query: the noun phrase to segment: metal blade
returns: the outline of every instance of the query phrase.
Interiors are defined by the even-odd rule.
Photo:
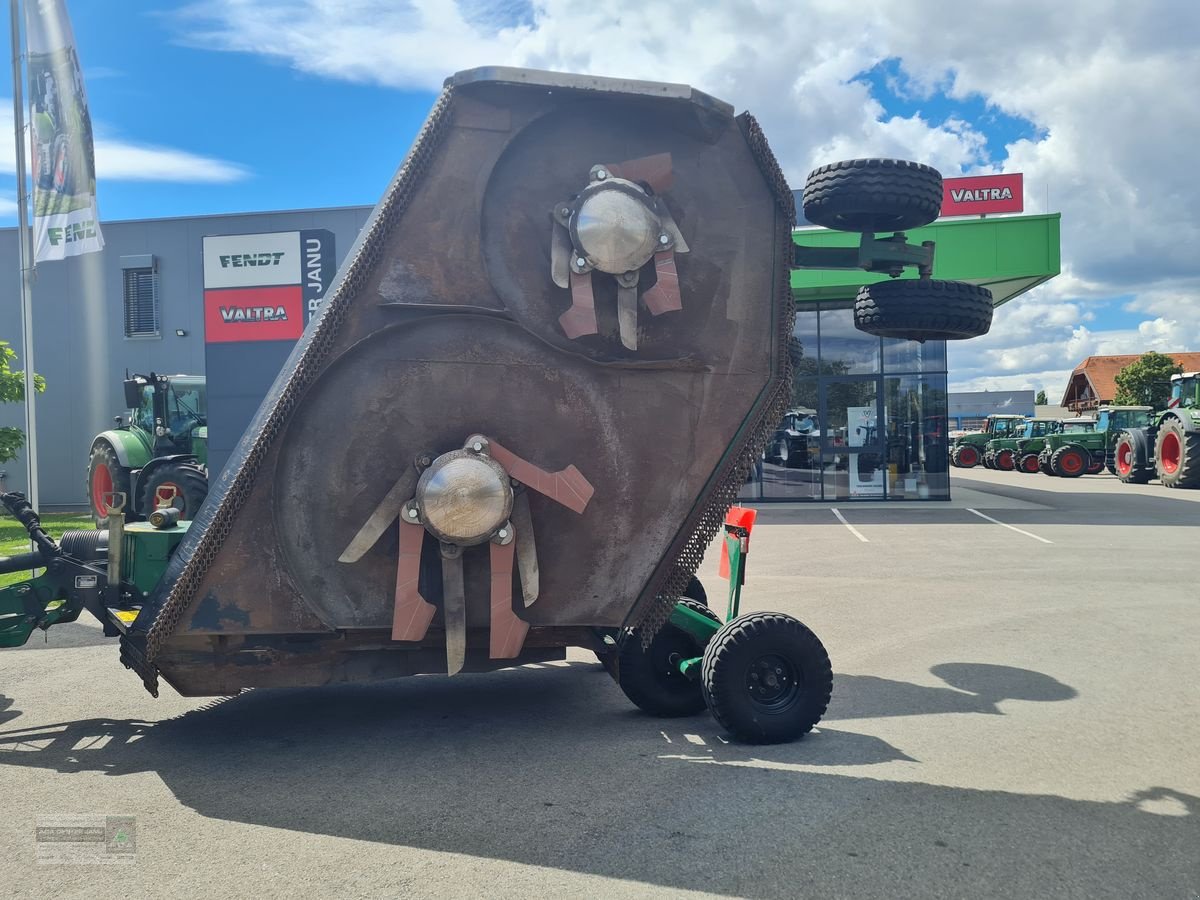
[[[551,261],[551,272],[554,283],[561,288],[570,288],[570,260],[572,252],[572,247],[567,229],[557,222],[552,222]]]
[[[585,335],[596,334],[598,330],[595,312],[592,276],[590,272],[578,273],[571,271],[569,280],[572,302],[571,307],[559,317],[560,325],[568,338],[573,339]]]
[[[643,299],[652,315],[657,316],[670,311],[680,310],[682,306],[678,274],[673,249],[654,253],[657,283],[643,294]]]
[[[421,641],[425,636],[436,609],[419,594],[420,565],[422,546],[426,532],[423,526],[403,521],[399,525],[399,549],[392,631],[392,639],[402,641]]]
[[[610,164],[605,167],[616,177],[635,182],[645,182],[658,195],[671,189],[673,182],[672,158],[670,152],[665,152],[631,160],[617,164]]]
[[[627,286],[618,284],[618,317],[619,331],[622,344],[628,349],[637,350],[637,285]]]
[[[522,591],[524,606],[529,607],[538,599],[540,575],[528,494],[523,489],[515,495],[513,508],[511,514],[511,522],[515,532],[516,557]]]
[[[676,253],[688,253],[690,249],[685,240],[677,224],[663,202],[658,203],[660,220],[663,230],[670,234],[673,240],[673,247]]]
[[[517,616],[512,609],[512,580],[514,549],[514,541],[503,545],[492,542],[490,559],[491,571],[491,590],[490,657],[494,659],[511,659],[519,655],[530,626]],[[511,523],[518,540],[521,532]]]
[[[578,513],[582,513],[586,508],[595,490],[591,484],[574,465],[570,465],[558,472],[548,472],[521,458],[489,436],[489,451],[491,456],[502,465],[512,478]]]
[[[442,563],[443,597],[443,615],[446,644],[447,674],[454,675],[461,671],[465,663],[466,641],[466,612],[464,579],[462,554],[460,553],[448,558],[443,552]]]
[[[418,478],[417,470],[410,464],[403,475],[397,480],[343,552],[338,561],[344,563],[353,563],[358,561],[378,540],[387,529],[399,516],[404,503],[412,498]]]

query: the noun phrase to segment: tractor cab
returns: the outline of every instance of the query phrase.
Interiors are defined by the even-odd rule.
[[[1098,412],[1098,416],[1095,426],[1095,431],[1115,436],[1126,429],[1147,427],[1152,424],[1154,419],[1154,409],[1149,406],[1104,406]]]
[[[124,428],[137,432],[153,456],[193,452],[197,429],[207,427],[206,385],[204,377],[183,375],[168,376],[152,374],[135,375],[124,382],[125,399],[130,411],[128,423]]]
[[[1193,409],[1200,408],[1200,372],[1191,372],[1171,376],[1171,399],[1169,405],[1170,409],[1180,407],[1187,409]]]
[[[1058,433],[1075,434],[1090,433],[1096,430],[1097,420],[1089,417],[1079,417],[1075,418],[1062,420],[1062,427]]]

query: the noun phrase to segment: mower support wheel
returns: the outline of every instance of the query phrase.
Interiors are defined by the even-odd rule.
[[[704,699],[717,722],[735,736],[750,743],[769,743],[793,740],[812,730],[827,709],[832,689],[832,674],[828,654],[816,635],[798,620],[785,614],[760,612],[745,615],[726,623],[709,642],[704,654],[701,679]]]
[[[807,177],[802,198],[803,212],[808,221],[831,229],[858,232],[904,231],[926,225],[935,220],[940,213],[943,191],[941,174],[936,170],[920,163],[891,159],[856,159],[824,165],[812,171]]]
[[[696,714],[704,709],[705,701],[700,683],[682,674],[677,666],[681,660],[702,656],[705,648],[690,634],[668,622],[655,634],[648,647],[643,647],[642,634],[635,629],[627,632],[622,638],[618,660],[618,683],[628,698],[643,711],[658,717],[678,717]],[[684,597],[680,602],[692,610],[719,622],[719,618],[701,602]]]
[[[990,290],[971,283],[920,278],[878,282],[859,288],[854,309],[855,326],[859,330],[875,336],[917,341],[966,339],[988,334],[993,316],[993,299]]]

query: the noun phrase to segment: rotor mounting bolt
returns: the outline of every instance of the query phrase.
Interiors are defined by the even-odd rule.
[[[500,539],[505,539],[508,537],[508,533],[507,529],[500,529],[497,534]]]
[[[408,510],[407,514],[409,518],[415,519],[418,517],[418,513],[417,509],[410,507]]]
[[[482,451],[483,447],[481,442],[477,441],[473,443],[472,447],[474,451],[478,452]]]
[[[564,216],[569,216],[571,210],[567,207],[563,207],[560,212],[562,213],[560,214]]]
[[[585,266],[587,261],[582,257],[577,257],[575,262],[578,267],[582,267]]]
[[[596,171],[596,178],[599,180],[603,180],[607,178],[608,174],[606,170],[601,168]]]
[[[664,233],[660,235],[658,240],[660,244],[665,245],[669,242],[670,238],[668,234]]]

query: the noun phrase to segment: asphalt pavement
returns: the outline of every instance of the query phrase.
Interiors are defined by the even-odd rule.
[[[7,862],[0,892],[22,897],[573,897],[594,896],[1198,898],[1200,891],[1200,728],[1197,724],[1200,493],[1120,485],[1108,475],[1072,480],[973,470],[953,473],[954,503],[789,505],[764,509],[752,539],[744,609],[776,609],[801,617],[826,643],[836,672],[833,700],[819,730],[794,744],[756,748],[731,741],[707,715],[661,721],[637,712],[585,651],[559,665],[306,690],[261,690],[218,701],[147,696],[96,626],[82,623],[53,629],[18,651],[0,651],[0,837]],[[137,846],[130,865],[38,865],[34,835],[39,819],[69,813],[135,817]],[[712,552],[701,571],[711,598],[721,592]]]

